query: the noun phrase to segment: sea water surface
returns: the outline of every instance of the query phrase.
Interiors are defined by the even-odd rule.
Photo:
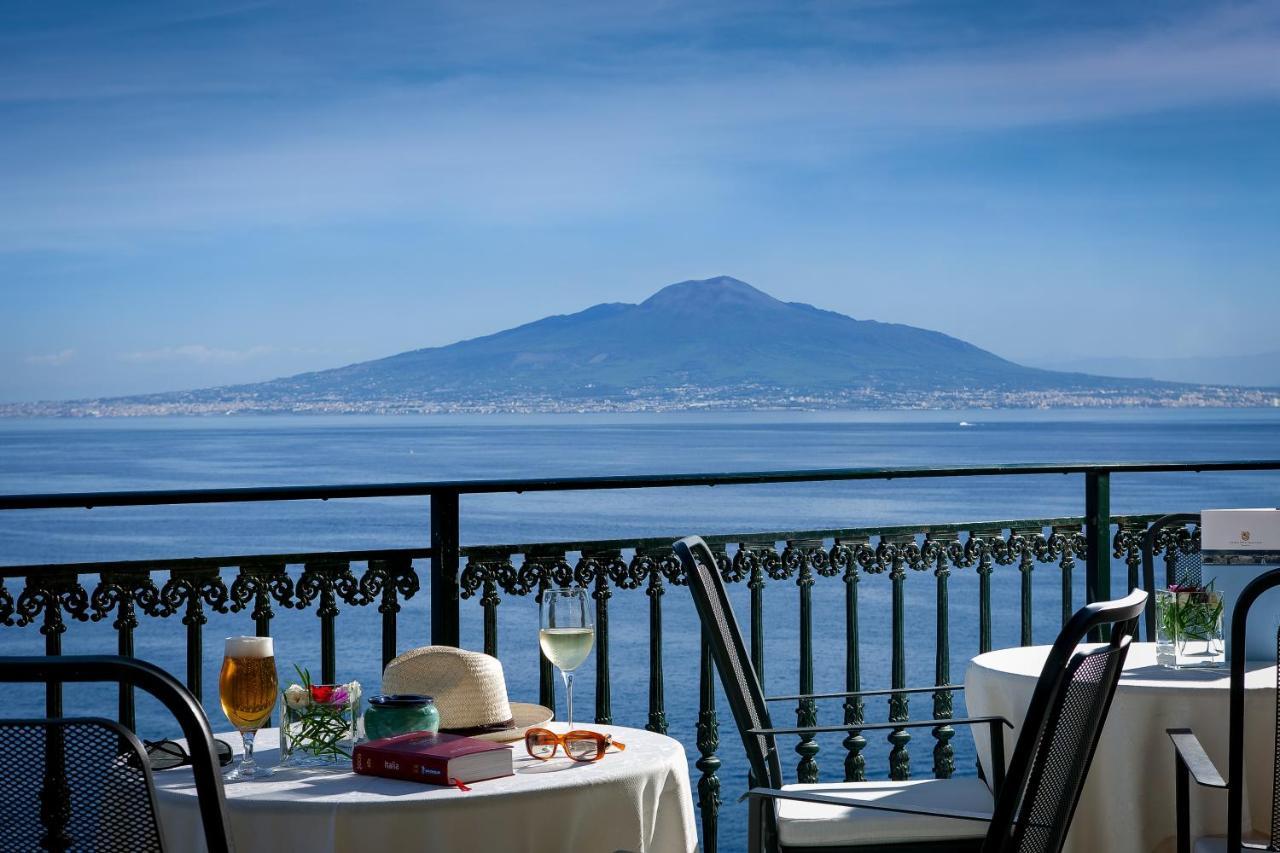
[[[1090,412],[920,412],[438,417],[276,417],[0,422],[0,493],[195,488],[841,467],[1280,458],[1280,410],[1130,411]],[[662,536],[1047,517],[1082,513],[1083,477],[1058,475],[506,495],[462,496],[461,537],[464,545]],[[425,546],[429,541],[427,498],[0,512],[0,564],[16,564]],[[1280,505],[1278,473],[1117,475],[1112,484],[1112,513],[1194,511],[1208,507]],[[642,590],[615,590],[610,603],[612,709],[616,725],[644,726],[647,712],[648,601]],[[685,589],[669,587],[664,600],[666,701],[671,734],[685,744],[695,785],[698,623]],[[505,598],[499,609],[499,648],[512,698],[537,700],[537,611],[532,598]],[[798,633],[795,580],[768,583],[765,693],[791,693],[797,689]],[[842,690],[844,673],[843,584],[820,577],[814,589],[816,689]],[[343,607],[338,620],[338,675],[377,691],[380,618],[375,607]],[[888,579],[870,575],[860,584],[862,685],[868,689],[889,684]],[[746,762],[727,708],[720,698],[721,850],[742,848]],[[907,583],[909,680],[918,685],[933,683],[935,639],[934,578],[913,572]],[[303,612],[277,608],[272,628],[282,680],[298,665],[319,668],[319,625],[313,606]],[[977,585],[972,570],[955,570],[951,580],[951,680],[962,681],[965,662],[977,651]],[[205,630],[205,704],[216,730],[227,728],[215,696],[222,636],[253,632],[251,617],[210,613]],[[185,661],[181,621],[141,617],[136,653],[182,676]],[[1019,642],[1017,567],[997,567],[993,581],[994,645]],[[1056,567],[1036,564],[1034,639],[1048,643],[1059,625],[1061,577]],[[111,622],[69,622],[63,645],[67,653],[113,651]],[[401,650],[429,642],[429,593],[425,587],[400,613]],[[0,654],[41,653],[44,642],[35,627],[0,627]],[[68,707],[112,715],[111,691],[68,687]],[[580,720],[594,716],[594,654],[577,674],[575,709]],[[841,737],[820,738],[821,779],[843,778]],[[139,703],[139,727],[144,735],[173,734],[174,726],[157,704]],[[910,744],[913,775],[931,773],[933,738],[919,730]],[[480,607],[474,599],[462,603],[464,646],[481,647]],[[885,776],[888,748],[882,733],[868,734],[868,775]],[[39,694],[19,689],[5,701],[17,713],[40,713]],[[963,731],[955,739],[958,773],[974,773],[973,745]],[[837,699],[820,707],[820,723],[842,720]],[[732,591],[740,619],[747,617],[745,584]],[[928,716],[931,704],[923,695],[912,702],[912,716]],[[794,705],[773,708],[778,724],[794,721]],[[783,746],[784,769],[795,772],[791,741]],[[1083,602],[1083,570],[1077,570],[1074,606]],[[1114,592],[1122,593],[1124,566],[1113,567]],[[887,708],[869,702],[868,718],[884,719]],[[557,682],[558,714],[564,716],[563,694]],[[21,580],[6,582],[15,597]]]

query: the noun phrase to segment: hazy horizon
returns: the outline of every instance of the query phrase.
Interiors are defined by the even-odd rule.
[[[253,382],[451,343],[604,302],[638,302],[669,282],[731,274],[783,300],[805,302],[855,317],[938,330],[1025,365],[1100,359],[1210,359],[1273,352],[1280,255],[1280,7],[1272,3],[1159,2],[1138,7],[867,2],[840,6],[770,3],[496,5],[392,3],[362,10],[255,1],[213,11],[200,4],[84,3],[0,8],[0,175],[7,203],[0,218],[0,402],[109,396]]]

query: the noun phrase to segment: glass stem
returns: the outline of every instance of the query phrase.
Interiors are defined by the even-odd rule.
[[[240,770],[243,774],[246,770],[252,771],[256,766],[253,756],[255,731],[245,731],[241,732],[243,744],[243,755],[240,764]]]
[[[569,730],[572,729],[573,721],[573,673],[561,670],[562,678],[565,684],[566,692],[566,711]]]

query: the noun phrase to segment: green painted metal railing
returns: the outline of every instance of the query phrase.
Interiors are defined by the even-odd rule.
[[[323,680],[336,678],[335,622],[340,606],[377,606],[382,616],[382,661],[395,657],[400,604],[420,591],[420,564],[430,565],[432,643],[458,644],[462,601],[475,598],[481,608],[484,650],[497,653],[501,596],[539,595],[544,589],[576,583],[592,591],[597,619],[595,720],[613,723],[610,683],[609,608],[614,591],[644,590],[649,600],[648,730],[668,731],[663,658],[663,600],[669,587],[686,583],[670,542],[692,531],[675,529],[651,538],[461,546],[458,538],[460,495],[476,494],[951,477],[1084,474],[1084,517],[705,535],[726,582],[747,584],[751,662],[763,680],[765,664],[764,590],[769,581],[796,584],[799,619],[798,695],[773,698],[794,703],[800,726],[818,722],[813,692],[813,591],[817,577],[840,578],[844,588],[845,681],[843,721],[851,726],[865,721],[867,699],[884,699],[890,721],[908,721],[912,694],[930,693],[934,719],[952,717],[951,681],[949,580],[954,570],[974,569],[978,579],[980,651],[992,644],[991,579],[996,566],[1017,566],[1020,577],[1020,640],[1031,643],[1033,612],[1031,575],[1036,565],[1055,565],[1061,574],[1063,620],[1071,614],[1073,571],[1083,557],[1087,601],[1110,596],[1112,556],[1124,559],[1129,587],[1141,585],[1141,537],[1155,516],[1110,516],[1110,477],[1117,473],[1280,470],[1278,460],[1233,462],[983,466],[952,468],[854,469],[633,477],[475,481],[278,488],[0,496],[0,510],[357,498],[413,495],[430,496],[431,541],[427,548],[0,567],[0,625],[39,627],[48,654],[60,654],[67,620],[113,620],[120,654],[132,655],[137,618],[179,616],[186,629],[186,682],[201,697],[202,628],[209,612],[249,612],[258,635],[270,635],[273,607],[314,608],[319,620]],[[720,796],[719,726],[713,665],[704,637],[699,664],[699,706],[696,717],[697,785],[704,849],[716,850]],[[882,574],[890,583],[890,689],[853,694],[862,688],[858,585]],[[936,614],[934,688],[909,688],[906,682],[906,578],[929,570],[934,575]],[[865,779],[868,740],[855,729],[842,740],[844,780]],[[956,770],[952,726],[933,728],[933,773],[945,778]],[[890,778],[909,776],[911,735],[896,728],[887,737]],[[807,735],[796,743],[798,780],[818,781],[820,747]],[[552,668],[539,654],[539,701],[552,704]],[[133,725],[132,695],[120,692],[120,720]],[[54,687],[45,697],[49,715],[61,716],[61,691]],[[1159,549],[1186,548],[1169,533]],[[9,578],[22,581],[16,595],[7,588]]]

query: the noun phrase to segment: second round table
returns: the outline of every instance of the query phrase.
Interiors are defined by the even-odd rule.
[[[1222,773],[1226,777],[1229,669],[1225,668],[1176,670],[1156,665],[1154,643],[1132,643],[1064,848],[1065,853],[1131,853],[1172,850],[1175,831],[1173,748],[1165,729],[1191,728]],[[1016,726],[1005,734],[1005,755],[1011,757],[1032,693],[1048,653],[1048,645],[996,650],[972,659],[965,675],[966,704],[970,715],[1003,715]],[[1276,668],[1273,661],[1247,664],[1245,707],[1245,754],[1262,757],[1246,763],[1245,819],[1261,830],[1269,824],[1276,709]],[[1192,836],[1224,834],[1226,817],[1225,793],[1192,787]],[[989,737],[985,727],[974,727],[975,746],[986,777],[991,778]]]

